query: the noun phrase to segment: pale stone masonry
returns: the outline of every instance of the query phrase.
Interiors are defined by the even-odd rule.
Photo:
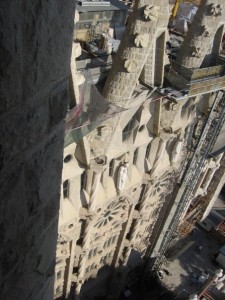
[[[219,57],[219,46],[206,53],[214,39],[214,35],[211,31],[209,39],[205,32],[199,29],[204,22],[211,24],[216,17],[213,29],[219,42],[222,36],[216,30],[224,25],[224,8],[221,1],[215,1],[215,7],[204,0],[192,24],[196,24],[200,14],[202,22],[191,28],[184,42],[188,50],[180,53],[178,60],[165,68],[166,63],[165,44],[167,36],[167,26],[169,15],[169,1],[137,0],[118,52],[105,85],[103,93],[110,104],[116,104],[123,108],[119,113],[92,128],[86,135],[77,142],[72,142],[65,146],[59,218],[59,231],[56,255],[55,282],[55,299],[68,298],[70,294],[81,300],[112,299],[116,300],[124,287],[134,281],[137,267],[144,266],[146,275],[159,266],[177,228],[192,200],[198,195],[206,193],[214,174],[219,167],[221,156],[214,158],[208,156],[225,121],[225,98],[224,94],[225,80],[223,66],[215,64]],[[203,41],[203,51],[196,54],[188,45],[188,37],[198,45]],[[168,83],[167,90],[162,89],[165,74]],[[200,68],[207,59],[209,69]],[[75,94],[79,101],[79,89],[75,87]],[[74,68],[73,79],[79,76]],[[91,113],[92,121],[95,114],[94,107]],[[196,29],[197,37],[193,34]]]
[[[52,300],[53,292],[56,241],[57,237],[58,218],[64,137],[64,120],[68,103],[68,83],[74,16],[74,0],[60,1],[48,0],[34,1],[7,1],[3,0],[0,4],[0,166],[0,298],[6,300],[18,299],[23,300]]]
[[[155,64],[155,50],[157,46],[157,40],[161,34],[165,33],[168,22],[169,14],[169,6],[162,1],[152,0],[144,0],[140,1],[135,1],[134,10],[124,36],[120,45],[114,66],[107,79],[103,94],[110,102],[121,102],[120,105],[124,106],[131,97],[138,79],[143,69],[143,78],[146,83],[154,84],[154,78],[152,78],[155,73],[152,69]],[[164,50],[160,61],[163,66]],[[156,73],[159,72],[163,73],[162,67]],[[163,44],[161,49],[164,49],[165,44]]]

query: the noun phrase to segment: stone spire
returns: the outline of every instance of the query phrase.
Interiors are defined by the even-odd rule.
[[[138,80],[150,53],[148,52],[152,51],[154,41],[158,33],[158,28],[167,26],[168,18],[165,18],[165,11],[169,11],[169,6],[168,1],[159,0],[138,0],[135,4],[134,11],[130,18],[126,31],[122,40],[111,71],[108,77],[103,94],[110,102],[115,102],[125,106],[128,99],[130,99],[134,90],[136,84]],[[152,72],[152,70],[147,70],[147,72]]]
[[[225,6],[224,1],[220,0],[202,0],[198,10],[195,16],[191,26],[183,43],[180,50],[177,60],[178,64],[187,68],[194,68],[207,67],[211,65],[215,64],[219,52],[221,40],[223,32],[223,27]]]

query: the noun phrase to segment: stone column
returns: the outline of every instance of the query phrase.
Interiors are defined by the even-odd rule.
[[[68,100],[68,81],[72,40],[74,12],[74,0],[69,0],[65,2],[52,0],[32,1],[10,1],[2,0],[0,6],[0,93],[0,134],[1,138],[0,155],[0,284],[0,298],[6,300],[18,299],[23,300],[51,300],[53,296],[55,258],[56,249],[57,230],[64,137],[64,121]]]
[[[97,162],[95,161],[91,161],[91,170],[93,170],[92,187],[90,193],[90,198],[88,208],[88,217],[86,221],[84,233],[84,239],[82,245],[83,254],[82,255],[79,263],[78,280],[77,286],[76,288],[76,292],[79,293],[82,285],[86,267],[87,253],[89,251],[90,247],[90,241],[93,223],[92,224],[92,219],[94,212],[95,214],[95,209],[97,197],[98,188],[100,183],[101,176],[106,167],[105,162],[99,158],[98,158]]]
[[[213,42],[214,37],[221,22],[224,22],[224,12],[225,8],[223,0],[202,0],[198,10],[195,16],[191,26],[180,49],[177,59],[178,64],[187,68],[200,68],[207,53],[211,46]],[[208,65],[205,65],[205,67],[210,66],[210,59],[208,56]]]
[[[162,0],[137,0],[135,4],[134,11],[130,18],[130,19],[122,40],[111,71],[108,77],[103,93],[104,97],[111,102],[117,103],[123,106],[125,106],[127,102],[131,97],[142,70],[146,62],[150,50],[153,49],[152,45],[156,36],[158,26],[160,26],[163,17],[162,13],[168,5],[168,1]]]
[[[161,13],[157,28],[157,32],[155,36],[155,38],[151,46],[151,49],[149,49],[149,53],[145,64],[141,74],[140,80],[146,84],[149,85],[162,86],[164,79],[164,63],[166,56],[166,51],[165,53],[167,37],[168,36],[167,29],[168,24],[170,15],[169,12],[169,7],[165,4],[165,8]]]

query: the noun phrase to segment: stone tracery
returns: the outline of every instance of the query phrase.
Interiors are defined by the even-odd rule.
[[[115,202],[110,203],[100,216],[98,217],[96,222],[94,226],[98,228],[100,228],[109,224],[110,222],[115,224],[116,221],[121,221],[121,214],[123,214],[126,207],[123,203],[114,201]]]

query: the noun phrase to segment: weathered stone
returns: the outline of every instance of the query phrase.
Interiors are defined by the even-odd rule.
[[[139,46],[143,47],[143,48],[148,46],[148,40],[149,36],[146,34],[141,34],[137,35],[134,41],[135,44],[138,48]]]
[[[219,44],[220,44],[223,34],[222,29],[220,33],[220,27],[224,22],[224,14],[225,16],[224,5],[219,0],[215,0],[213,4],[211,0],[203,0],[200,5],[199,9],[198,9],[190,28],[188,31],[183,43],[182,44],[177,57],[177,61],[178,65],[183,66],[187,68],[200,68],[202,64],[206,67],[210,66],[210,64],[215,64],[220,50]],[[196,49],[200,49],[201,55],[197,53],[200,51],[194,51],[195,55],[193,55],[193,46]],[[219,43],[217,40],[219,34]]]
[[[74,17],[74,1],[70,0],[66,3],[42,0],[34,1],[12,2],[4,0],[0,4],[0,133],[1,139],[0,144],[0,244],[0,298],[7,300],[18,299],[25,300],[50,300],[53,296],[53,279],[57,230],[58,213],[64,138],[64,120],[68,102],[68,81]]]
[[[144,18],[147,20],[153,21],[157,20],[158,16],[159,16],[160,8],[159,6],[154,6],[148,5],[150,6],[146,6],[144,9]]]
[[[137,62],[134,60],[126,60],[124,64],[125,69],[130,73],[135,72],[137,67]]]

